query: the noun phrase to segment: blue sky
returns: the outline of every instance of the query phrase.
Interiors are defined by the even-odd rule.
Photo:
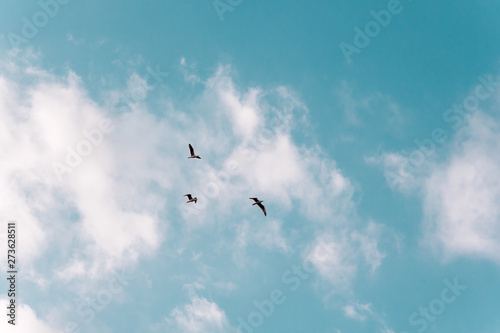
[[[500,241],[500,67],[500,4],[490,1],[471,2],[410,0],[370,1],[184,1],[46,1],[1,4],[0,18],[0,143],[1,239],[5,245],[6,221],[17,220],[19,245],[18,316],[15,328],[2,318],[1,332],[241,332],[387,333],[440,332],[498,332]],[[5,309],[8,301],[6,282],[0,284],[0,306]],[[247,198],[256,196],[265,202],[267,217]],[[202,160],[188,160],[188,143],[192,143]],[[391,17],[385,27],[375,22],[373,12]],[[185,204],[186,192],[199,197],[197,204]],[[346,57],[341,46],[349,44],[358,51]],[[367,47],[359,45],[360,38],[370,38]],[[6,261],[0,267],[6,273]]]

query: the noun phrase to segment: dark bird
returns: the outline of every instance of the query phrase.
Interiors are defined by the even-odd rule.
[[[188,201],[185,203],[188,203],[192,202],[196,203],[198,199],[196,198],[198,197],[194,197],[194,199],[191,194],[187,194],[183,196],[187,196],[188,197]]]
[[[189,144],[189,147],[191,156],[187,158],[194,158],[201,159],[201,157],[197,155],[195,155],[194,150],[191,144]]]
[[[265,207],[264,206],[262,203],[263,201],[258,200],[258,198],[248,198],[253,200],[256,202],[252,204],[252,206],[254,205],[258,205],[262,210],[265,216],[267,216]]]

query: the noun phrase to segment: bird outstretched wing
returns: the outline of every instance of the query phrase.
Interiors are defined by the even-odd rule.
[[[265,207],[263,207],[265,206],[261,203],[256,204],[261,208],[265,216],[267,216]]]
[[[190,143],[189,146],[191,156],[194,156],[194,149]]]
[[[187,194],[183,196],[187,196],[189,200],[192,200],[192,198],[191,194]]]

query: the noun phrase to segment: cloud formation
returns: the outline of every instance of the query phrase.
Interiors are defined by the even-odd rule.
[[[195,333],[214,332],[212,333],[224,332],[228,332],[232,331],[225,313],[217,304],[194,294],[190,298],[190,302],[180,307],[176,307],[169,315],[166,320],[168,329],[176,332]]]
[[[426,245],[431,244],[434,248],[442,253],[444,259],[450,259],[461,256],[485,258],[500,263],[500,195],[500,158],[498,154],[492,153],[500,150],[500,123],[483,112],[478,112],[469,117],[467,125],[458,132],[452,144],[452,154],[449,160],[436,166],[424,183],[424,201],[423,205],[424,213],[425,241]]]
[[[316,263],[320,276],[340,289],[348,288],[360,264],[376,271],[385,256],[378,248],[381,230],[377,223],[360,223],[365,226],[358,232],[346,222],[357,218],[353,184],[320,146],[306,138],[299,141],[294,136],[295,131],[308,132],[307,108],[290,88],[279,86],[265,90],[259,87],[240,88],[232,81],[233,71],[229,66],[221,66],[208,80],[196,82],[204,86],[199,95],[187,102],[170,95],[162,96],[163,107],[159,111],[148,104],[148,92],[152,89],[135,73],[126,82],[127,91],[116,90],[109,93],[111,101],[99,102],[92,99],[79,76],[69,70],[62,78],[34,66],[18,66],[15,62],[3,65],[6,69],[0,79],[0,147],[9,153],[0,169],[1,196],[5,199],[0,214],[2,218],[19,221],[25,243],[23,258],[32,265],[32,273],[46,286],[59,281],[82,297],[91,283],[110,276],[120,268],[133,266],[143,257],[155,254],[172,230],[184,236],[166,245],[169,249],[190,247],[197,232],[233,232],[234,242],[222,241],[216,246],[229,252],[240,267],[250,255],[247,247],[290,254],[296,246],[314,248],[318,240],[327,243],[334,250],[328,260]],[[189,303],[170,312],[168,323],[179,329],[192,332],[215,330],[228,325],[224,310],[207,299],[191,294]],[[306,240],[280,217],[295,211],[306,224],[305,229],[316,235],[325,234],[327,239]],[[132,92],[140,91],[140,95],[123,114],[113,114],[113,107]],[[268,211],[266,223],[254,223],[265,218],[248,198],[255,196],[263,199]],[[187,160],[187,143],[192,143],[203,160]],[[200,199],[196,205],[186,206],[181,195],[190,192]],[[209,267],[206,257],[190,251],[201,267]],[[46,253],[53,255],[54,261],[34,261]],[[207,283],[216,283],[206,276]]]

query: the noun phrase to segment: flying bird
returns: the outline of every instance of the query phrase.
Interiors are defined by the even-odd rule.
[[[262,203],[264,201],[262,201],[257,198],[248,198],[253,200],[256,202],[252,204],[252,206],[254,205],[258,205],[262,210],[265,216],[267,216],[265,207],[264,206]]]
[[[191,194],[187,194],[183,196],[187,196],[188,197],[188,201],[185,203],[188,203],[192,202],[196,203],[198,199],[196,198],[198,197],[194,197],[194,199]]]
[[[201,159],[201,157],[197,155],[195,155],[194,150],[191,144],[189,144],[189,147],[191,156],[187,158],[194,158]]]

